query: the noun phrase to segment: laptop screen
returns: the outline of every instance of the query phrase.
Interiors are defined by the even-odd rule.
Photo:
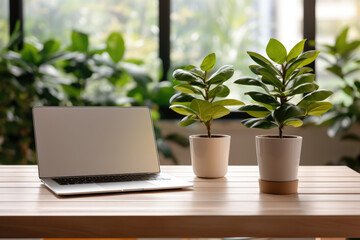
[[[37,156],[40,177],[84,176],[89,175],[123,174],[140,173],[151,173],[160,172],[159,163],[151,117],[149,109],[145,107],[34,107],[33,111]]]

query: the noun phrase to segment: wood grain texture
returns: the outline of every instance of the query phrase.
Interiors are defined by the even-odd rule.
[[[194,183],[194,188],[179,190],[94,195],[70,197],[60,197],[53,194],[39,181],[36,166],[0,166],[0,238],[24,237],[41,238],[98,238],[179,237],[239,237],[243,236],[264,237],[322,237],[327,238],[350,237],[360,237],[360,174],[344,166],[302,166],[299,170],[299,194],[291,195],[272,195],[259,193],[258,184],[258,166],[230,166],[226,178],[214,179],[201,179],[195,177],[190,166],[162,166],[162,171]]]

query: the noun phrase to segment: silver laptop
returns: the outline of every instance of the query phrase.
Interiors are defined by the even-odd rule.
[[[68,195],[113,192],[139,191],[190,187],[192,184],[160,172],[159,160],[156,145],[151,117],[149,109],[145,107],[34,107],[33,113],[39,177],[45,185],[58,195]]]

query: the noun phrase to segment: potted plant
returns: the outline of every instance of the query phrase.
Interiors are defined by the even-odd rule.
[[[310,115],[315,115],[319,116],[331,109],[333,104],[323,101],[333,93],[327,90],[319,90],[318,85],[314,82],[315,74],[311,73],[313,69],[307,66],[317,58],[319,51],[308,51],[303,53],[304,44],[306,39],[301,41],[294,46],[288,54],[284,45],[277,40],[271,38],[266,48],[266,52],[268,56],[272,61],[257,53],[253,52],[247,52],[250,57],[258,64],[256,65],[250,65],[249,68],[258,77],[242,77],[234,82],[238,84],[256,86],[259,90],[244,93],[258,104],[248,104],[239,108],[254,118],[248,118],[241,121],[244,126],[251,128],[271,129],[277,127],[279,132],[279,135],[266,135],[256,136],[256,145],[257,157],[260,173],[260,192],[282,194],[296,193],[298,184],[297,174],[300,160],[302,137],[300,136],[283,135],[283,131],[286,126],[300,127],[303,123],[302,120]]]
[[[190,65],[182,69],[175,70],[173,74],[173,78],[181,82],[173,88],[180,92],[176,94],[169,100],[171,104],[170,108],[180,114],[185,116],[179,123],[180,127],[188,126],[196,122],[203,123],[207,131],[207,135],[192,135],[189,137],[190,143],[191,159],[194,172],[198,177],[209,178],[217,178],[222,177],[226,174],[227,170],[230,147],[230,136],[219,134],[212,134],[211,127],[214,119],[220,118],[230,113],[230,110],[225,106],[238,105],[243,105],[244,103],[240,101],[232,99],[224,99],[220,100],[217,98],[223,98],[229,96],[230,90],[224,83],[231,78],[234,72],[233,66],[229,65],[224,65],[211,75],[210,72],[213,68],[216,62],[216,57],[215,53],[211,53],[203,59],[200,68]]]

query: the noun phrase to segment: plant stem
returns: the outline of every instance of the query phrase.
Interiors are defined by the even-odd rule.
[[[282,69],[282,82],[283,86],[281,90],[283,93],[286,89],[286,65],[283,64],[281,65]],[[287,102],[287,101],[286,97],[280,97],[281,105]]]
[[[286,72],[287,62],[285,66],[284,64],[281,65],[282,69],[282,82],[283,86],[281,90],[283,93],[286,89]],[[284,125],[282,124],[280,124],[279,129],[279,137],[280,139],[283,138],[283,130],[282,132]],[[281,98],[280,96],[280,105],[282,105],[288,101],[286,96],[282,96]]]
[[[204,90],[205,92],[205,94],[204,99],[208,101],[209,99],[209,86],[207,85]],[[205,85],[206,83],[207,71],[205,71],[203,81]]]
[[[282,91],[286,90],[285,89],[285,87],[286,79],[285,81],[286,77],[286,65],[285,67],[282,63],[281,67],[282,65],[282,82],[284,86],[283,87]]]
[[[209,121],[205,123],[206,129],[207,127],[207,132],[208,138],[211,138],[211,126],[212,120],[209,120]]]

